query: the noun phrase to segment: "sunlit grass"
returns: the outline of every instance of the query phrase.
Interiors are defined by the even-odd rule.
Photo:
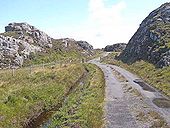
[[[156,68],[153,64],[143,61],[138,61],[130,65],[126,64],[121,61],[116,60],[114,59],[115,55],[115,53],[113,53],[108,56],[109,57],[103,58],[103,62],[109,63],[115,65],[117,65],[126,69],[136,74],[149,84],[156,88],[163,93],[170,97],[170,67],[160,68]]]
[[[28,118],[46,109],[48,110],[49,108],[58,103],[58,101],[62,98],[65,93],[80,76],[85,72],[85,68],[80,64],[76,65],[70,65],[66,67],[62,67],[61,69],[58,69],[58,67],[52,69],[48,68],[48,67],[43,70],[38,68],[37,69],[35,68],[31,75],[29,74],[27,70],[23,69],[20,70],[15,73],[15,77],[11,75],[10,71],[6,71],[6,73],[4,73],[0,74],[0,108],[0,127],[14,127],[12,128],[18,127],[16,128],[22,127],[23,123],[23,122],[27,121]]]
[[[63,106],[59,111],[54,114],[53,120],[49,127],[53,128],[56,127],[72,127],[91,128],[101,128],[104,123],[103,116],[103,111],[104,93],[104,89],[105,87],[103,73],[100,69],[93,65],[88,65],[87,68],[89,70],[89,74],[88,76],[82,85],[78,86],[75,91],[71,94],[69,96],[65,102],[64,102]]]
[[[45,110],[49,110],[61,101],[67,92],[74,84],[85,72],[89,71],[84,81],[80,82],[73,92],[69,94],[62,106],[54,115],[54,120],[51,126],[61,126],[59,127],[67,126],[66,123],[74,126],[78,125],[82,127],[91,127],[98,128],[102,127],[103,121],[103,112],[104,90],[104,79],[103,74],[101,70],[95,66],[90,64],[72,64],[61,67],[58,66],[54,67],[36,67],[32,69],[32,73],[29,72],[29,68],[25,68],[16,70],[13,77],[10,70],[2,70],[0,76],[0,127],[9,128],[7,127],[18,128],[23,127],[24,123],[29,121],[30,118],[41,112]]]

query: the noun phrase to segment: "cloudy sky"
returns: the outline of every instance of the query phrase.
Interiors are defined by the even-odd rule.
[[[123,42],[127,43],[138,27],[141,22],[150,12],[158,7],[162,4],[166,2],[170,2],[170,0],[0,0],[0,32],[4,32],[4,26],[11,22],[26,22],[30,24],[35,26],[49,35],[54,38],[67,38],[65,37],[73,38],[77,40],[85,40],[92,44],[96,48],[101,48],[108,44],[112,44],[116,43]]]

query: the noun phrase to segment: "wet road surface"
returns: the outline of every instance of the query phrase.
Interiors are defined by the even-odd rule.
[[[153,103],[153,100],[157,98],[168,99],[169,103],[169,99],[161,94],[156,90],[142,81],[140,78],[133,74],[117,66],[113,65],[106,64],[100,63],[100,59],[98,58],[96,59],[92,60],[89,62],[97,65],[97,66],[101,68],[104,73],[106,85],[105,93],[105,109],[104,107],[105,115],[105,121],[106,119],[105,127],[108,128],[145,128],[156,127],[169,128],[170,124],[170,107],[162,107],[158,106]]]

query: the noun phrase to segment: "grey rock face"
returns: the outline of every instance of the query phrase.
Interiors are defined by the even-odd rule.
[[[162,58],[158,61],[157,65],[161,67],[165,66],[169,66],[170,64],[170,50],[166,52]]]
[[[20,39],[24,40],[24,39],[29,37],[32,38],[33,42],[37,44],[42,47],[47,47],[51,48],[52,46],[52,42],[50,37],[45,33],[39,30],[33,26],[26,23],[9,23],[8,26],[5,27],[5,31],[7,32],[16,31],[21,34],[20,37]],[[26,39],[25,41],[27,41]]]
[[[68,52],[73,50],[79,53],[83,56],[92,56],[93,54],[93,46],[88,43],[89,42],[83,41],[76,41],[75,39],[71,38],[64,38],[60,39],[57,39],[63,43],[62,46],[64,47],[62,48],[64,51],[68,51]]]
[[[85,41],[77,41],[77,44],[85,50],[92,50],[93,48],[94,47],[87,42]]]
[[[30,25],[26,23],[9,23],[5,28],[5,33],[1,33],[0,36],[0,68],[4,68],[19,67],[23,65],[24,60],[28,59],[32,59],[34,55],[34,54],[31,53],[35,53],[35,54],[39,52],[47,53],[51,54],[47,51],[56,52],[60,51],[61,54],[63,52],[61,51],[68,52],[73,51],[73,50],[79,53],[84,56],[88,55],[88,56],[92,54],[91,50],[94,48],[91,45],[84,41],[76,41],[73,39],[68,38],[60,39],[54,39],[50,38],[47,34]]]
[[[104,48],[104,51],[109,52],[122,52],[125,48],[127,44],[125,43],[116,43],[118,44],[108,45]]]
[[[52,48],[52,41],[50,37],[48,35],[34,27],[26,23],[9,23],[8,26],[5,27],[5,34],[9,34],[9,35],[9,36],[0,35],[0,68],[5,68],[18,67],[22,66],[25,59],[28,59],[31,53],[35,53],[43,51],[45,51],[45,48]],[[14,35],[10,35],[12,33],[14,33]]]
[[[159,67],[169,66],[170,64],[170,53],[169,55],[170,47],[170,3],[166,3],[164,4],[152,12],[146,17],[140,25],[139,29],[137,31],[130,40],[127,45],[127,46],[124,51],[120,54],[119,58],[125,62],[130,63],[132,63],[140,59],[148,61]]]
[[[70,46],[71,43],[76,42],[74,39],[70,38],[63,38],[62,41],[63,44],[64,42],[64,45],[66,48]]]
[[[17,67],[22,66],[24,59],[27,59],[31,53],[35,53],[44,50],[41,47],[32,45],[33,44],[29,44],[29,43],[22,40],[17,39],[10,37],[7,36],[7,37],[0,35],[0,68],[6,68]]]

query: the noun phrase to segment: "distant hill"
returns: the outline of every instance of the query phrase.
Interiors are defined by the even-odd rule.
[[[143,21],[140,25],[139,29],[137,31],[130,40],[126,47],[124,51],[120,54],[119,59],[123,60],[123,62],[130,63],[132,63],[138,60],[143,60],[148,61],[158,67],[170,66],[170,3],[165,3],[155,10],[150,13]]]
[[[76,41],[73,39],[66,38],[62,39],[54,39],[52,38],[42,31],[41,31],[35,27],[26,23],[9,23],[5,28],[5,32],[0,34],[0,68],[5,68],[18,67],[22,66],[26,64],[27,65],[33,63],[38,63],[47,62],[64,59],[69,58],[80,58],[90,56],[92,53],[93,46],[88,43],[85,41]]]
[[[118,44],[108,45],[104,48],[104,51],[109,52],[122,52],[125,48],[127,44],[125,43],[116,43]]]

